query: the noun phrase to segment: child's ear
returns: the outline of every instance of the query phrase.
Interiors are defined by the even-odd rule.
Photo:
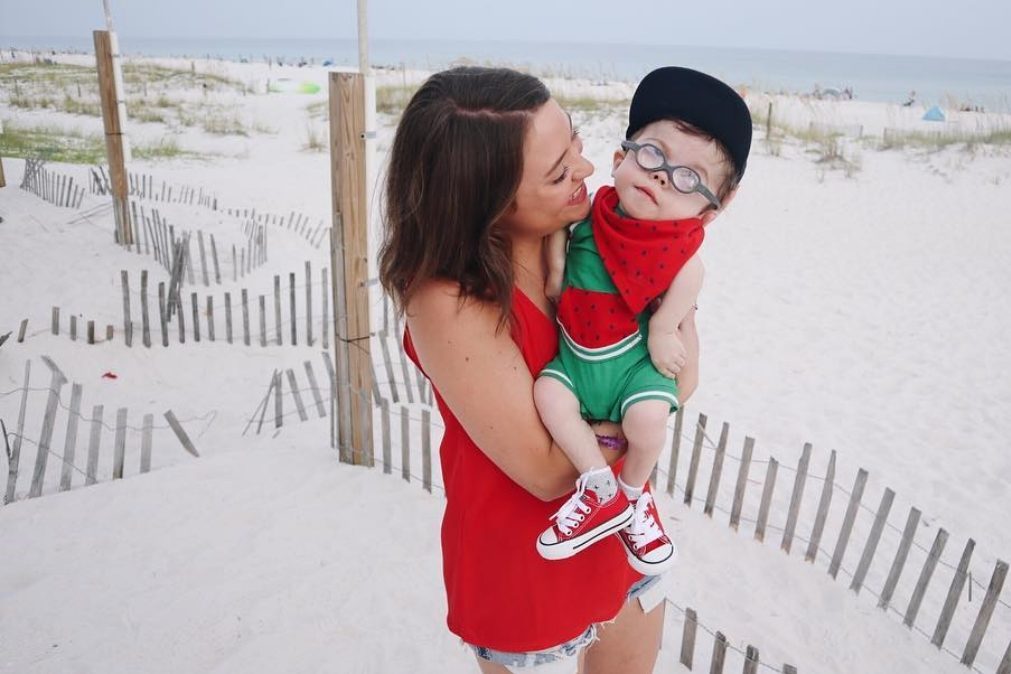
[[[611,177],[614,177],[614,174],[618,167],[621,163],[626,155],[624,150],[619,149],[614,152],[611,173]]]
[[[701,214],[702,226],[707,225],[719,215],[724,212],[733,200],[737,193],[738,188],[736,186],[726,197],[721,200],[721,208],[717,210],[710,209]]]

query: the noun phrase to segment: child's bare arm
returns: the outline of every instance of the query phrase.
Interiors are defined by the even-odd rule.
[[[672,378],[678,374],[687,361],[688,355],[686,348],[678,334],[678,327],[694,306],[701,288],[705,268],[697,255],[690,258],[678,273],[650,320],[648,346],[651,358],[660,373]]]
[[[568,229],[562,229],[546,237],[545,246],[545,255],[548,271],[546,286],[546,295],[553,300],[557,300],[561,293],[565,264],[568,235]]]
[[[697,388],[699,381],[699,340],[695,320],[696,310],[693,306],[678,326],[678,334],[687,352],[686,362],[677,375],[678,393],[679,402],[683,405],[690,397]]]

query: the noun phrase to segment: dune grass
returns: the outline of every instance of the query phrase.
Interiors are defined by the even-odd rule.
[[[248,130],[235,113],[228,114],[212,102],[198,102],[209,94],[233,92],[248,93],[247,85],[237,80],[213,73],[198,72],[195,67],[188,69],[169,68],[151,63],[123,63],[123,76],[128,118],[142,122],[195,127],[216,135],[249,135]],[[0,102],[5,92],[10,107],[28,110],[39,109],[93,117],[101,117],[96,68],[54,63],[39,59],[35,62],[0,63]],[[193,100],[195,91],[202,94],[201,99]],[[208,106],[215,108],[208,113]]]
[[[49,125],[25,125],[4,120],[3,131],[0,135],[0,155],[15,158],[42,158],[48,161],[68,163],[89,164],[106,162],[105,140],[103,135]],[[182,149],[174,138],[168,137],[155,142],[131,145],[132,156],[137,159],[201,158],[206,155]]]
[[[954,146],[960,145],[969,150],[978,145],[1003,146],[1011,146],[1011,125],[994,124],[990,127],[975,132],[964,130],[923,131],[915,130],[886,129],[877,148],[882,150],[913,149],[932,151],[939,151]]]
[[[303,150],[314,152],[322,152],[326,150],[328,146],[327,133],[325,128],[321,128],[310,119],[306,125],[306,141],[303,146]]]

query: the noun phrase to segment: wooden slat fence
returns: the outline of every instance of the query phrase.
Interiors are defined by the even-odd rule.
[[[146,209],[134,199],[129,203],[132,213],[131,224],[134,230],[133,243],[126,248],[132,252],[152,256],[168,273],[172,274],[179,254],[178,247],[184,248],[182,260],[186,271],[185,282],[206,287],[234,282],[266,264],[268,260],[268,235],[265,227],[254,223],[244,223],[237,230],[238,238],[229,237],[234,243],[223,243],[215,234],[199,229],[186,230],[173,226],[156,208]]]
[[[25,167],[20,188],[37,196],[45,201],[58,207],[75,208],[79,209],[86,193],[86,189],[76,183],[72,176],[55,172],[47,169],[41,160],[29,158],[25,162]]]
[[[328,268],[324,267],[315,272],[311,261],[306,261],[301,272],[273,276],[272,295],[258,294],[247,288],[217,296],[182,290],[186,275],[185,251],[189,249],[188,237],[175,246],[177,256],[169,283],[158,282],[157,287],[148,282],[146,270],[142,271],[139,285],[125,269],[121,273],[121,288],[123,299],[122,323],[127,346],[134,346],[133,331],[143,330],[144,338],[139,343],[145,346],[179,344],[204,340],[257,346],[304,346],[329,348],[332,328]],[[52,334],[60,334],[60,310],[54,307]]]
[[[760,462],[753,458],[755,439],[744,437],[741,452],[724,452],[726,423],[717,441],[709,435],[712,422],[700,414],[692,432],[683,410],[675,416],[668,464],[662,457],[658,483],[671,496],[680,497],[690,492],[693,468],[700,478],[708,472],[711,485],[728,464],[732,476],[714,504],[711,493],[683,499],[691,507],[701,506],[702,512],[715,520],[725,516],[728,525],[761,541],[771,537],[786,555],[803,553],[805,562],[825,564],[829,577],[838,579],[841,571],[853,593],[867,592],[886,611],[951,655],[982,671],[997,671],[998,663],[1003,647],[1011,636],[1011,605],[1001,595],[1008,564],[994,559],[974,576],[969,565],[974,543],[970,538],[960,560],[943,558],[948,532],[927,527],[920,510],[911,506],[906,512],[896,510],[897,494],[883,486],[877,503],[867,501],[868,472],[860,469],[851,488],[836,483],[837,455],[832,451],[824,468],[813,469],[813,447],[805,445],[794,468],[771,457]],[[974,603],[969,587],[980,588]],[[985,639],[988,629],[996,631],[994,637]],[[932,606],[924,611],[925,596]],[[991,578],[989,585],[977,579]]]
[[[317,250],[329,233],[329,225],[322,220],[314,220],[303,213],[297,213],[293,211],[286,215],[274,213],[259,212],[254,208],[223,208],[223,212],[244,221],[277,228],[286,231],[291,232],[304,239]]]
[[[318,250],[329,232],[329,225],[323,220],[293,211],[286,214],[263,212],[253,208],[226,207],[220,204],[217,196],[204,188],[175,184],[162,180],[157,180],[149,174],[128,172],[128,187],[130,200],[146,200],[156,202],[199,206],[240,219],[243,223],[275,228],[294,233]],[[104,166],[92,167],[89,188],[92,194],[107,195],[111,192],[109,176]]]
[[[214,211],[218,210],[218,200],[217,196],[201,187],[173,184],[163,180],[156,181],[152,175],[136,172],[127,172],[128,196],[134,199],[138,199],[203,207]],[[111,193],[111,182],[105,166],[96,166],[91,169],[91,179],[89,186],[91,193],[104,196]]]
[[[3,504],[26,498],[31,498],[151,471],[156,444],[167,451],[170,446],[179,446],[191,456],[200,456],[192,439],[172,410],[162,413],[166,423],[155,425],[155,413],[135,413],[124,407],[117,409],[114,416],[102,404],[84,405],[84,386],[75,382],[71,384],[68,404],[67,378],[50,358],[41,356],[49,375],[47,388],[32,387],[32,361],[25,362],[22,387],[7,393],[18,398],[16,426],[3,428],[7,465]],[[112,447],[108,443],[108,435],[112,435]],[[107,446],[103,452],[103,436]]]

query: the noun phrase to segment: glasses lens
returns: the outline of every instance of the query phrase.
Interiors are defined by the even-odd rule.
[[[636,156],[638,162],[642,168],[649,170],[655,170],[661,168],[667,160],[660,149],[652,145],[647,144],[640,146]]]
[[[673,184],[676,189],[684,193],[692,193],[697,187],[700,180],[698,174],[692,169],[685,167],[678,167],[673,172]]]

